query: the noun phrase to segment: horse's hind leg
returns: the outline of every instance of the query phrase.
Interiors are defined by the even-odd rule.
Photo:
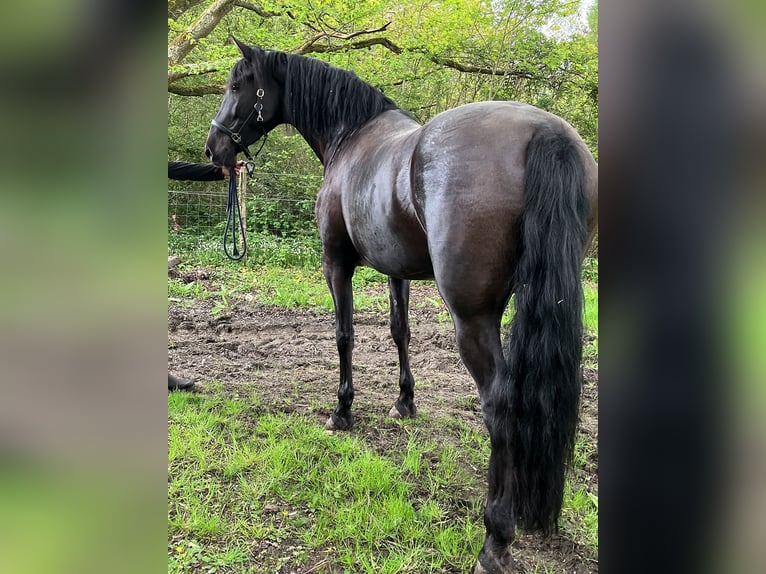
[[[409,291],[410,281],[389,276],[390,310],[390,317],[391,333],[398,350],[400,369],[399,383],[400,394],[389,415],[396,418],[412,418],[416,416],[416,408],[414,402],[414,379],[409,366],[409,353],[410,333],[408,317]]]
[[[500,335],[500,314],[470,314],[463,318],[453,312],[457,344],[462,360],[478,385],[484,420],[489,432],[491,444],[491,454],[489,463],[487,500],[484,515],[486,537],[474,574],[507,574],[513,571],[513,564],[509,548],[515,533],[515,518],[513,514],[513,500],[511,459],[506,426],[511,423],[499,413],[508,413],[506,405],[497,404],[508,394],[497,391],[501,386],[507,384],[507,367],[503,357]]]

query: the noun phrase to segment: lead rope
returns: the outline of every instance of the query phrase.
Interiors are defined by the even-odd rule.
[[[223,244],[224,252],[229,259],[237,261],[242,259],[245,255],[247,250],[245,227],[241,214],[238,196],[237,176],[233,167],[230,174],[227,207],[227,219],[223,239]],[[239,253],[237,237],[237,227],[239,226],[242,242],[242,250],[241,254]],[[227,240],[229,236],[230,229],[233,249],[231,254],[227,248]]]
[[[236,171],[234,168],[230,168],[230,174],[227,204],[227,220],[224,232],[223,243],[224,252],[229,259],[237,261],[242,259],[246,253],[247,248],[246,237],[245,222],[242,218],[238,196],[238,189]],[[268,134],[262,136],[262,141],[260,146],[253,156],[246,147],[243,148],[248,160],[245,164],[246,172],[252,179],[254,172],[255,158],[259,155],[267,140]],[[237,224],[239,224],[240,231],[242,239],[242,254],[239,254],[237,243]],[[227,240],[230,228],[233,248],[232,255],[227,248]],[[243,188],[246,184],[246,180],[243,172],[240,172]]]
[[[239,261],[245,256],[247,248],[245,226],[241,213],[238,197],[238,188],[236,178],[236,169],[232,167],[230,173],[227,207],[227,220],[224,232],[223,243],[224,252],[229,259]],[[262,134],[261,145],[254,155],[250,153],[248,147],[243,144],[240,133],[236,132],[213,119],[212,126],[226,133],[247,158],[245,165],[248,174],[251,178],[254,173],[255,160],[265,145],[268,134],[260,127]],[[264,95],[264,89],[258,89],[256,93],[258,99],[250,113],[242,123],[240,129],[246,125],[255,113],[257,113],[256,122],[263,122],[262,112],[263,108],[262,99]],[[239,224],[242,241],[242,254],[239,253],[237,242],[237,224]],[[229,253],[227,242],[230,228],[233,248],[233,253]],[[243,187],[245,181],[243,176]]]

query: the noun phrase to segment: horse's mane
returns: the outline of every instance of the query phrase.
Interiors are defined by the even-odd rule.
[[[285,75],[285,88],[284,112],[288,121],[302,133],[306,134],[310,133],[329,140],[360,127],[384,111],[399,108],[396,104],[377,89],[358,78],[353,72],[333,67],[323,61],[298,55],[287,54],[287,69]],[[272,65],[278,53],[267,51],[267,65]]]

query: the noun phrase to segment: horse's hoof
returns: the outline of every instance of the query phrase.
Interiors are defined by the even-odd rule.
[[[395,404],[392,408],[389,413],[389,417],[396,419],[403,419],[408,418],[412,419],[416,417],[416,410],[414,405],[404,413],[400,411],[398,406]]]
[[[512,574],[516,572],[513,568],[509,569],[506,569],[502,571],[490,571],[485,568],[481,563],[481,562],[477,560],[476,565],[474,569],[473,574]]]
[[[495,554],[482,549],[477,560],[473,574],[513,574],[518,572],[514,564],[511,554],[507,551],[503,552],[499,556]]]
[[[328,419],[325,425],[325,429],[332,432],[338,430],[348,430],[353,426],[354,420],[352,415],[350,415],[348,420],[343,419],[339,418],[333,413]]]

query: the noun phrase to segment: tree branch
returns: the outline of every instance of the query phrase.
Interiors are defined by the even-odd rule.
[[[379,33],[385,31],[391,23],[391,21],[376,29],[367,29],[347,34],[342,33],[334,30],[330,31],[323,31],[318,33],[298,47],[290,51],[296,54],[303,54],[312,52],[329,51],[332,50],[311,49],[320,40],[328,38],[343,40],[349,40],[358,37],[362,35]]]
[[[198,97],[206,95],[219,95],[224,93],[225,89],[225,85],[213,85],[191,86],[168,85],[168,92],[182,96],[191,96]]]
[[[234,5],[241,8],[249,10],[254,12],[263,18],[268,18],[277,17],[283,15],[283,12],[270,11],[266,10],[262,7],[249,2],[235,1]]]
[[[229,69],[234,62],[229,61],[208,62],[179,65],[175,66],[172,72],[174,78],[169,83],[191,76],[197,76]]]
[[[382,37],[368,38],[351,43],[334,45],[326,44],[315,44],[323,35],[319,35],[292,52],[301,54],[314,53],[329,53],[357,49],[367,48],[378,45],[398,55],[406,51],[421,54],[429,60],[437,65],[454,69],[462,72],[505,77],[510,76],[528,79],[537,79],[534,75],[528,72],[507,68],[499,69],[490,67],[465,64],[453,59],[440,57],[432,54],[423,48],[402,48],[387,38]]]
[[[329,53],[350,50],[367,48],[376,45],[380,45],[397,54],[401,54],[404,50],[386,38],[376,37],[378,38],[370,38],[346,44],[314,44],[308,42],[300,47],[292,50],[292,53],[302,54],[315,53]]]
[[[187,30],[176,37],[170,44],[168,48],[168,65],[173,66],[177,64],[193,49],[194,45],[198,40],[207,36],[216,26],[220,21],[232,8],[234,4],[234,0],[216,0],[211,6],[204,11],[196,22]],[[168,80],[169,84],[177,78],[173,72],[168,71]]]
[[[378,86],[381,90],[387,88],[394,87],[403,85],[410,82],[416,82],[424,79],[432,75],[439,70],[432,69],[422,74],[410,77],[405,77],[391,83]]]
[[[527,79],[536,79],[536,77],[530,73],[525,71],[514,70],[509,68],[502,69],[498,68],[465,64],[452,59],[442,59],[436,56],[427,55],[428,59],[437,64],[457,70],[461,72],[505,77],[509,76]]]
[[[168,18],[176,19],[184,13],[193,7],[199,4],[204,0],[168,0]]]

